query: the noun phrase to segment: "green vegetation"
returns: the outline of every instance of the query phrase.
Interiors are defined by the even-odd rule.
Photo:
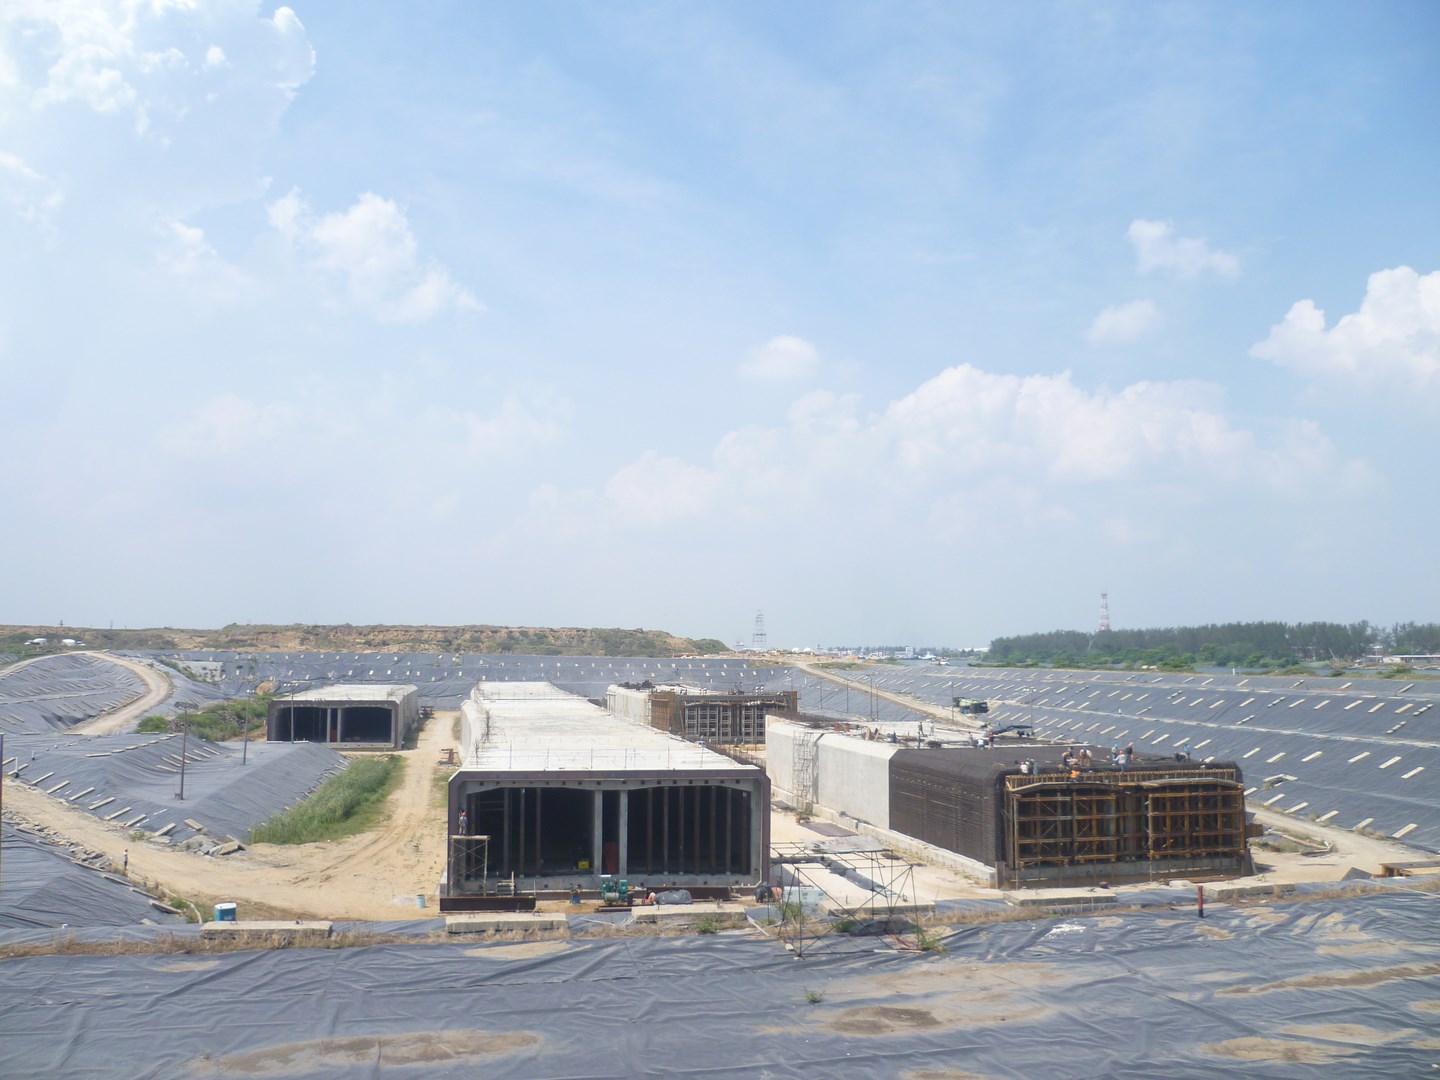
[[[338,838],[364,831],[378,816],[381,807],[401,776],[403,761],[397,754],[354,759],[345,771],[325,781],[313,794],[296,806],[273,817],[251,830],[248,838],[251,843],[299,844]]]
[[[240,699],[209,705],[198,712],[179,714],[174,717],[154,715],[142,719],[136,729],[141,732],[165,732],[176,730],[176,724],[182,721],[188,722],[192,735],[214,741],[242,739],[247,722],[252,738],[264,733],[270,695],[258,695],[249,699]]]
[[[1008,666],[1046,666],[1079,668],[1118,667],[1127,669],[1190,670],[1197,665],[1243,668],[1252,671],[1313,676],[1318,673],[1304,664],[1323,663],[1338,674],[1347,662],[1357,660],[1376,650],[1392,654],[1440,652],[1440,624],[1396,624],[1387,630],[1362,621],[1355,624],[1258,622],[1097,632],[1062,631],[997,638],[991,644],[987,661]]]
[[[695,923],[695,929],[698,934],[705,935],[713,935],[718,933],[720,929],[720,924],[718,920],[712,916],[704,916]]]
[[[922,951],[935,953],[942,956],[947,950],[939,935],[917,924],[915,931],[915,939],[917,947]]]
[[[807,989],[805,992],[805,998],[806,1002],[813,1005],[821,1003],[824,999],[824,995],[823,991],[816,989]]]
[[[711,639],[691,640],[657,630],[610,628],[582,628],[510,627],[489,625],[439,626],[369,625],[364,626],[232,624],[206,635],[203,647],[257,651],[298,650],[372,650],[383,649],[488,654],[639,656],[666,657],[724,651],[723,645]]]

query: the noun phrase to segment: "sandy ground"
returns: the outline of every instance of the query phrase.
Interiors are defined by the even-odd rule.
[[[99,735],[123,731],[132,726],[166,701],[174,691],[173,683],[168,676],[144,664],[102,652],[90,652],[86,654],[127,668],[143,680],[146,688],[144,693],[135,701],[69,728],[69,734]]]
[[[444,815],[436,775],[448,776],[451,768],[439,766],[440,751],[455,744],[451,734],[455,712],[440,712],[422,727],[416,749],[399,752],[405,763],[401,782],[386,804],[384,824],[378,829],[341,840],[299,846],[262,844],[225,858],[208,857],[132,839],[123,828],[101,821],[23,784],[6,782],[5,808],[117,859],[128,847],[130,877],[156,883],[208,910],[217,901],[236,901],[241,918],[290,917],[379,920],[416,917],[416,895],[425,893],[431,914],[437,884],[444,865]]]

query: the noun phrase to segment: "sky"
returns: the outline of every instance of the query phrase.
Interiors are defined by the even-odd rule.
[[[997,635],[1096,626],[1103,591],[1116,628],[1256,620],[1440,621],[1434,542],[1440,530],[1440,7],[1432,3],[1026,4],[892,2],[554,3],[189,0],[6,0],[0,22],[0,623],[211,627],[233,622],[469,623],[642,627],[748,643],[759,611],[774,647],[853,643],[981,646]]]

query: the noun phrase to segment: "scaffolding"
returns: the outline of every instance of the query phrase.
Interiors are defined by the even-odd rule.
[[[914,890],[913,865],[886,849],[860,849],[849,851],[815,851],[801,841],[772,844],[772,863],[783,867],[788,881],[781,889],[778,934],[786,949],[798,958],[851,941],[856,935],[885,937],[898,947],[909,948],[900,936],[916,930],[912,917],[930,906],[919,903]],[[848,899],[825,887],[824,879],[804,868],[807,863],[821,862],[830,873],[843,877],[851,887]]]
[[[492,885],[488,871],[488,849],[490,835],[449,834],[449,885],[451,894],[468,894],[491,895]],[[510,878],[511,886],[509,894],[513,896],[513,873]]]
[[[1056,878],[1059,868],[1092,868],[1093,875],[1123,875],[1168,878],[1196,872],[1235,870],[1243,865],[1246,854],[1244,795],[1232,768],[1178,775],[1173,772],[1147,771],[1086,773],[1073,778],[1068,773],[1005,776],[1005,863],[1011,884],[1030,884]]]
[[[800,804],[795,809],[805,813],[811,813],[816,796],[815,785],[817,746],[819,739],[825,732],[820,730],[806,730],[798,733],[793,742],[792,765],[792,779],[794,796]]]

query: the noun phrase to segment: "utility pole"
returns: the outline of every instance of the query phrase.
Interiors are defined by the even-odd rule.
[[[177,706],[181,711],[181,718],[178,722],[180,726],[182,735],[182,750],[180,770],[180,783],[178,798],[183,801],[185,797],[184,790],[185,783],[186,761],[188,754],[188,735],[189,721],[185,718],[194,707],[194,703],[189,701],[178,701]]]

